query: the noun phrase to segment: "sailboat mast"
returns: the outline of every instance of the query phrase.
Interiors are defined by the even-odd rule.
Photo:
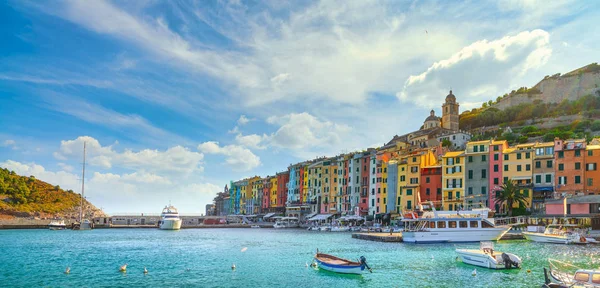
[[[85,167],[86,149],[86,142],[84,142],[83,157],[82,177],[82,182],[81,197],[80,216],[80,223],[82,223],[83,219],[83,210],[84,200],[83,202],[84,196],[84,192],[85,174]]]

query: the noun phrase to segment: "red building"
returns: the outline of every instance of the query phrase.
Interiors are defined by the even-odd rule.
[[[360,216],[368,215],[369,207],[369,192],[370,170],[370,165],[371,161],[370,152],[364,152],[361,163],[363,167],[361,171],[361,187],[360,200],[358,205],[360,210]]]
[[[277,173],[277,195],[275,207],[277,211],[285,212],[286,203],[287,199],[288,191],[287,184],[289,181],[289,171],[285,171],[283,172]]]
[[[442,166],[428,166],[421,169],[421,177],[420,181],[421,185],[419,192],[421,202],[433,201],[434,203],[439,200],[441,202],[442,184]]]
[[[269,180],[271,177],[266,176],[268,177],[263,178],[262,181],[262,188],[263,186],[262,195],[262,206],[261,204],[262,211],[268,211],[270,206],[270,199],[269,192],[271,189],[271,184]]]

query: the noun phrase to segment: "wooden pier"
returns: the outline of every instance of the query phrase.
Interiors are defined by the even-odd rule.
[[[402,233],[398,232],[394,233],[354,233],[352,234],[352,238],[354,238],[364,240],[380,242],[402,242]]]

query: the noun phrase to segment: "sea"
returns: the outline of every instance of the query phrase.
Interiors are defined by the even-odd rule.
[[[295,287],[540,287],[544,282],[543,268],[548,266],[547,258],[568,262],[586,268],[598,268],[600,264],[600,246],[585,246],[535,243],[523,240],[498,241],[494,250],[515,253],[523,259],[523,268],[515,270],[492,270],[471,266],[458,261],[455,248],[478,248],[479,243],[443,244],[421,244],[373,242],[351,238],[351,233],[337,232],[317,232],[294,229],[185,229],[178,231],[167,231],[155,229],[98,229],[89,231],[11,230],[0,230],[0,287]],[[341,275],[313,268],[309,265],[317,249],[322,252],[350,259],[365,256],[373,272],[360,275]],[[119,266],[128,264],[125,274],[119,271]],[[63,273],[70,266],[70,274]]]

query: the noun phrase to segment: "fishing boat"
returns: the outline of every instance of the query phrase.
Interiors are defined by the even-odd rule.
[[[53,220],[48,224],[48,228],[51,230],[62,230],[66,229],[66,225],[64,221],[65,220]]]
[[[421,216],[403,217],[401,221],[405,224],[402,234],[404,242],[415,243],[465,242],[495,241],[500,239],[506,233],[510,230],[511,226],[507,225],[497,225],[493,217],[490,209],[486,207],[469,210],[453,211],[438,211],[431,205],[432,211],[425,211]]]
[[[83,153],[82,176],[82,183],[80,205],[80,212],[79,219],[78,223],[74,223],[72,228],[74,229],[72,230],[91,230],[93,227],[93,223],[87,219],[84,219],[84,197],[85,177],[86,155],[86,142],[84,142]]]
[[[556,260],[552,259],[548,259],[549,265],[549,270],[546,276],[546,282],[551,279],[551,283],[562,285],[557,287],[600,287],[600,270],[583,269],[574,265]],[[575,271],[574,273],[568,271],[568,270]]]
[[[178,230],[180,229],[182,224],[182,220],[179,216],[178,210],[174,207],[174,206],[170,205],[169,206],[165,206],[165,207],[162,211],[161,215],[161,219],[159,223],[159,228],[162,230]]]
[[[581,244],[596,243],[597,241],[592,238],[585,237],[584,233],[579,229],[579,225],[571,224],[549,224],[545,229],[543,233],[537,232],[523,232],[524,237],[528,240],[537,242],[546,243],[569,244]]]
[[[321,253],[317,249],[317,254],[313,257],[318,268],[333,272],[347,274],[361,274],[367,271],[372,272],[371,268],[368,265],[364,256],[361,256],[358,261],[353,261],[345,259],[340,258],[332,255]]]
[[[492,242],[485,241],[480,243],[480,249],[456,249],[456,252],[459,256],[460,260],[464,263],[491,269],[503,269],[520,268],[521,264],[521,260],[517,255],[510,253],[506,253],[498,251],[494,251],[494,247]]]

